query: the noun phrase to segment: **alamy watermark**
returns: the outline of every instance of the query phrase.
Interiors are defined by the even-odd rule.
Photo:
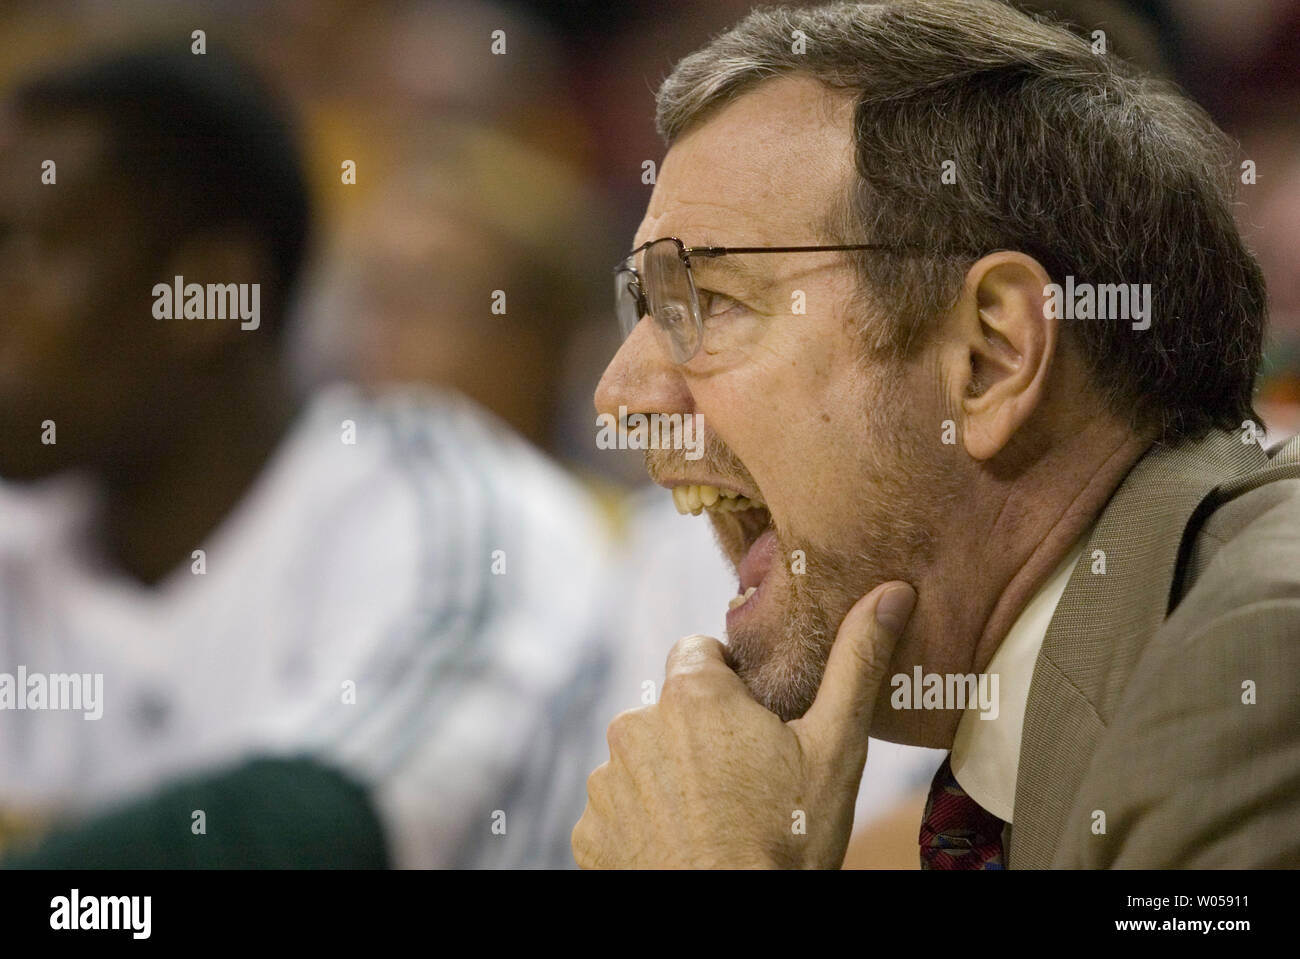
[[[916,665],[911,675],[901,673],[892,676],[890,683],[894,690],[889,701],[895,710],[911,709],[960,710],[979,708],[981,720],[993,720],[999,716],[999,677],[997,673],[954,674],[923,673],[921,665]]]
[[[0,710],[81,710],[85,720],[99,720],[103,713],[103,673],[51,673],[29,672],[25,665],[19,665],[15,674],[0,672]]]
[[[597,449],[643,450],[652,449],[684,450],[686,460],[699,460],[704,454],[703,414],[628,413],[626,406],[620,406],[618,416],[604,412],[597,416],[596,424],[598,428],[596,440]]]
[[[115,896],[83,896],[77,888],[72,888],[69,896],[56,896],[51,899],[50,929],[58,931],[98,930],[113,930],[130,931],[134,939],[149,939],[151,934],[151,895]]]
[[[1044,286],[1043,295],[1047,298],[1043,308],[1045,317],[1070,320],[1083,319],[1118,320],[1132,321],[1131,328],[1137,331],[1149,329],[1151,322],[1151,284],[1108,284],[1076,283],[1073,275],[1067,275],[1064,286],[1054,283]]]
[[[151,292],[154,297],[153,316],[158,319],[239,319],[241,330],[257,330],[260,325],[260,283],[201,284],[184,282],[184,277],[176,275],[173,284],[159,283],[154,285]]]

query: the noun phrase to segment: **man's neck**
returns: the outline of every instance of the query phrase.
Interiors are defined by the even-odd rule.
[[[1004,581],[974,645],[973,668],[977,672],[985,668],[1019,615],[1087,529],[1093,524],[1130,470],[1150,446],[1151,438],[1126,432],[1089,461],[1070,463],[1072,450],[1056,450],[1043,468],[1050,479],[1050,489],[1038,484],[1037,492],[1025,489],[1012,491],[988,534],[987,543],[1015,543],[998,562],[990,555],[988,570],[1001,569],[997,582]]]
[[[241,381],[239,387],[193,391],[205,399],[188,410],[182,424],[171,430],[166,444],[144,462],[119,463],[101,472],[103,508],[96,531],[111,564],[148,585],[154,585],[173,569],[190,559],[193,550],[203,548],[205,538],[218,527],[249,490],[289,428],[298,410],[291,393],[276,374]]]
[[[1001,476],[997,470],[986,470],[981,477],[982,488],[963,511],[964,521],[947,537],[918,588],[921,601],[907,629],[916,649],[929,649],[947,664],[938,670],[927,662],[925,672],[952,670],[966,674],[983,671],[1025,607],[1100,514],[1133,465],[1149,447],[1152,440],[1099,418],[1065,443],[1053,443],[1028,466]],[[914,726],[883,731],[885,738],[941,748],[950,746],[960,711],[914,711],[898,720]]]

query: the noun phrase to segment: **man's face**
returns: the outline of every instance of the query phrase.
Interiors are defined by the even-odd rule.
[[[684,365],[674,364],[647,317],[640,322],[605,372],[596,397],[600,412],[702,413],[707,437],[706,455],[692,462],[682,451],[650,451],[646,463],[653,479],[666,486],[709,485],[757,499],[766,509],[706,512],[749,597],[726,616],[730,662],[758,700],[787,720],[803,714],[814,698],[835,632],[850,606],[879,582],[894,578],[915,581],[933,546],[936,526],[958,478],[937,449],[943,406],[937,375],[923,359],[905,365],[866,355],[858,332],[865,321],[853,299],[855,274],[842,253],[733,255],[692,261],[697,287],[731,299],[702,298],[702,307],[733,347],[702,351]],[[673,235],[688,245],[767,246],[817,245],[831,242],[816,229],[852,174],[851,103],[800,77],[765,82],[678,140],[666,156],[634,244]],[[723,263],[750,271],[743,278],[724,271]]]
[[[92,122],[73,119],[34,124],[0,113],[0,297],[6,320],[0,324],[0,476],[20,480],[39,478],[68,467],[97,465],[132,434],[146,428],[145,412],[154,400],[150,386],[168,362],[151,315],[151,285],[162,278],[145,251],[147,237],[130,208],[125,186],[104,170],[102,138]],[[54,160],[54,183],[42,183],[43,162]],[[54,443],[42,442],[45,421],[54,423]]]

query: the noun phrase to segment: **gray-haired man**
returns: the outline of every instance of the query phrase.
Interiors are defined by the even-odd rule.
[[[679,64],[658,93],[658,124],[671,147],[617,287],[627,338],[596,392],[600,410],[704,414],[707,448],[702,460],[652,450],[649,474],[711,520],[738,570],[740,591],[727,620],[728,645],[697,635],[673,647],[659,704],[619,715],[609,727],[611,758],[588,779],[589,805],[572,838],[581,865],[840,865],[869,736],[953,750],[935,780],[921,835],[922,865],[935,868],[1300,865],[1300,642],[1300,444],[1268,454],[1250,402],[1265,320],[1263,278],[1233,225],[1231,145],[1196,106],[1066,32],[985,0],[905,0],[899,3],[760,11]],[[979,695],[997,689],[996,710]]]

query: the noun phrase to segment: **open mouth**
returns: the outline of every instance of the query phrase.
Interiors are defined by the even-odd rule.
[[[765,504],[755,495],[747,495],[737,490],[698,484],[672,487],[674,502],[679,513],[696,515],[708,513],[724,549],[736,567],[739,581],[739,593],[729,601],[729,612],[734,613],[747,603],[758,591],[771,568],[776,554],[777,540],[770,513]]]

